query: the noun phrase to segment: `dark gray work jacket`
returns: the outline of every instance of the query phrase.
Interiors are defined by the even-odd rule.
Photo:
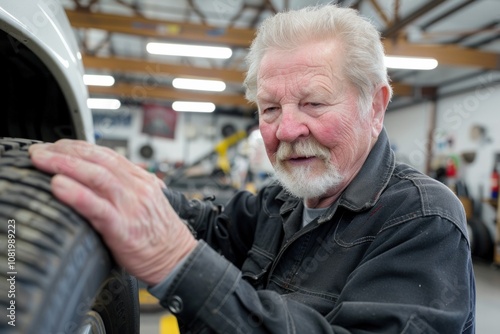
[[[177,272],[160,303],[176,315],[184,333],[299,333],[474,333],[475,316],[475,285],[466,228],[465,214],[461,203],[447,187],[406,165],[396,163],[384,129],[359,173],[337,201],[320,217],[301,229],[303,201],[288,195],[278,184],[270,185],[256,195],[240,191],[222,211],[207,202],[189,201],[177,192],[167,191],[167,196],[174,208],[190,225],[202,241]]]

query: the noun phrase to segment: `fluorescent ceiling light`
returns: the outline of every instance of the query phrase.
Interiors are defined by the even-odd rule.
[[[182,89],[198,90],[209,91],[224,91],[226,87],[225,83],[223,81],[215,80],[205,80],[195,79],[175,78],[172,83],[175,88]]]
[[[115,110],[119,108],[120,108],[121,104],[119,100],[115,99],[92,98],[91,98],[87,99],[87,105],[89,109],[106,109]]]
[[[180,101],[177,101],[173,102],[172,107],[175,111],[182,112],[208,112],[206,113],[212,112],[215,110],[215,106],[213,103],[209,102],[196,102]]]
[[[194,57],[211,58],[226,59],[230,58],[232,54],[232,50],[227,47],[214,47],[210,46],[188,45],[181,44],[161,43],[154,43],[152,42],[147,44],[146,48],[149,53],[153,54],[164,55],[177,56]]]
[[[420,70],[430,70],[436,68],[438,64],[437,60],[433,58],[423,58],[407,57],[385,56],[385,63],[386,67],[391,68],[401,69]]]
[[[109,75],[93,75],[85,74],[83,77],[84,83],[85,85],[90,86],[112,86],[115,82],[115,78]]]

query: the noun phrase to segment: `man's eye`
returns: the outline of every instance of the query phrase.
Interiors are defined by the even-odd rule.
[[[308,102],[303,105],[308,106],[317,107],[322,105],[321,103],[313,102]]]
[[[264,109],[264,113],[274,112],[274,111],[278,110],[278,107],[269,107]]]
[[[280,112],[280,107],[278,106],[274,106],[272,107],[263,107],[260,112],[260,118],[265,122],[270,123],[275,121],[279,118]]]

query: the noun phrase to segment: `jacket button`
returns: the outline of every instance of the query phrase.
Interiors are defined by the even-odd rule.
[[[183,302],[181,298],[179,296],[175,295],[169,300],[168,307],[169,311],[174,314],[178,314],[182,311],[183,307]]]

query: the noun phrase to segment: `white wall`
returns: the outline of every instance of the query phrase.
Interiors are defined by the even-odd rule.
[[[202,157],[212,151],[216,143],[222,139],[221,130],[222,126],[229,123],[234,125],[237,130],[246,130],[246,128],[252,121],[251,119],[221,115],[198,113],[178,113],[175,135],[174,139],[169,139],[149,136],[141,132],[143,119],[141,107],[123,107],[117,111],[97,112],[101,114],[105,113],[111,116],[122,115],[130,115],[132,119],[130,126],[109,126],[109,124],[95,124],[95,131],[104,138],[109,139],[121,139],[128,140],[128,156],[130,160],[136,163],[146,163],[151,162],[141,157],[139,153],[140,147],[145,144],[151,145],[154,149],[155,153],[154,160],[158,162],[164,161],[173,162],[183,162],[188,164]]]
[[[494,163],[494,159],[495,153],[500,153],[500,132],[498,131],[500,127],[500,86],[494,86],[486,89],[479,89],[450,98],[439,101],[438,106],[438,116],[437,127],[454,139],[454,151],[459,154],[468,151],[472,151],[476,152],[476,156],[475,161],[468,165],[464,164],[462,171],[462,176],[469,185],[470,191],[476,196],[489,197],[490,181],[490,177]],[[484,127],[486,131],[486,138],[478,139],[471,138],[471,128],[478,125]],[[481,194],[479,192],[479,185],[483,185],[483,190]]]
[[[430,113],[432,106],[428,103],[424,103],[414,106],[386,113],[384,124],[387,131],[393,148],[396,153],[398,160],[402,161],[411,165],[421,171],[425,171],[425,166],[427,159],[427,141],[430,124]]]
[[[500,154],[500,85],[487,86],[478,83],[477,88],[462,94],[440,99],[436,105],[437,119],[434,131],[433,154],[435,156],[454,154],[459,155],[464,152],[471,151],[476,152],[476,159],[470,164],[462,163],[459,170],[459,174],[465,181],[473,198],[479,201],[490,197],[490,177],[493,167],[495,154]],[[396,147],[399,156],[408,158],[409,162],[421,171],[425,171],[425,163],[421,162],[422,154],[431,125],[429,121],[431,107],[430,102],[396,110],[386,113],[385,124],[391,141]],[[490,224],[494,219],[494,209],[488,204],[482,204],[483,220]],[[486,138],[474,140],[471,136],[471,128],[477,125],[486,128]],[[453,145],[446,145],[450,138]]]

